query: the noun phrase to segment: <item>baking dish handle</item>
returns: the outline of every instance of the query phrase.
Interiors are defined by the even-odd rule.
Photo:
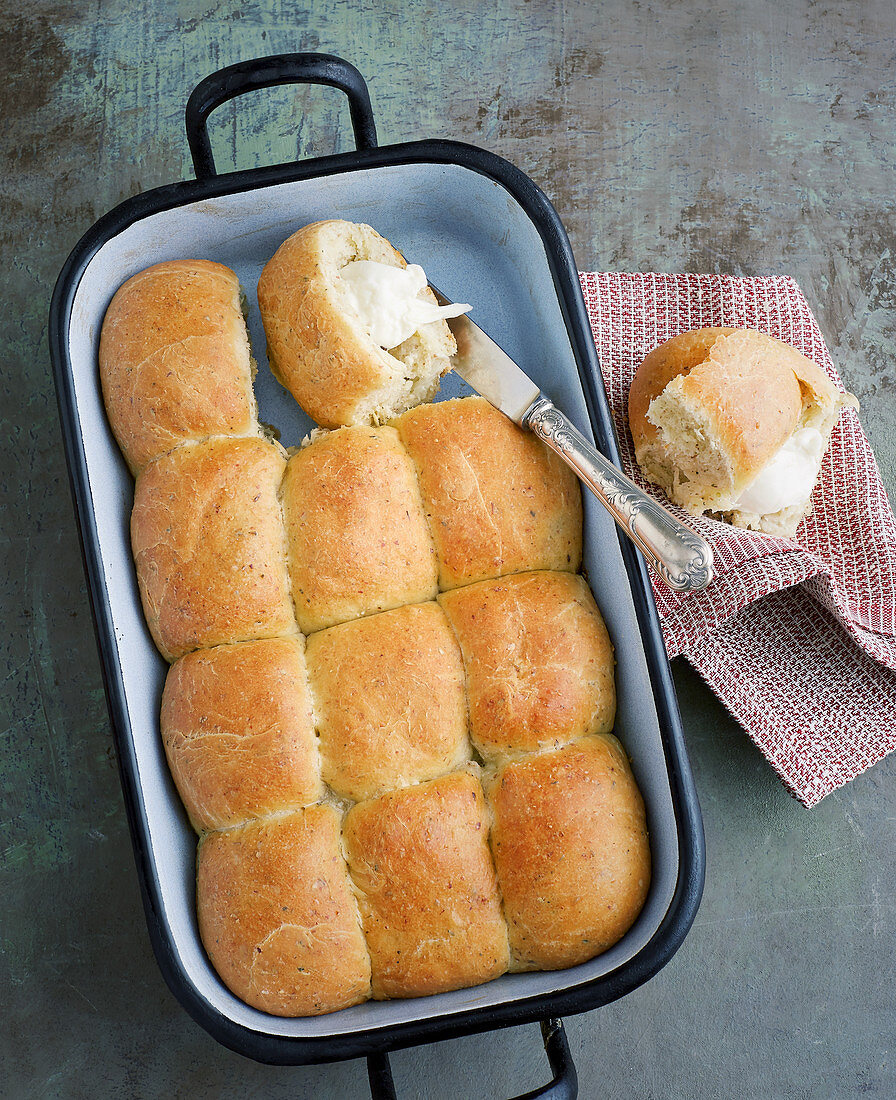
[[[295,53],[276,55],[237,63],[207,76],[193,90],[186,105],[185,127],[197,179],[207,179],[217,175],[207,128],[207,118],[216,107],[244,93],[268,87],[293,83],[322,84],[339,88],[348,98],[356,145],[359,150],[376,148],[378,142],[368,90],[363,77],[353,65],[333,55],[314,53]]]
[[[515,1100],[576,1100],[578,1093],[577,1075],[561,1019],[547,1019],[540,1022],[545,1050],[554,1076],[548,1084],[515,1098]],[[368,1075],[372,1100],[397,1100],[387,1053],[368,1056]]]

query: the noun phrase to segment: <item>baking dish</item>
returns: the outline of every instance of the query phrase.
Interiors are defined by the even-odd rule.
[[[368,222],[411,258],[448,294],[474,303],[474,316],[609,459],[619,459],[571,248],[557,214],[533,182],[507,161],[471,145],[436,139],[379,147],[366,86],[355,68],[328,55],[292,54],[240,63],[201,81],[187,104],[187,127],[197,178],[137,194],[101,218],[81,239],[60,273],[51,305],[50,338],[62,428],[121,776],[151,940],[162,972],[184,1008],[225,1046],[262,1061],[289,1065],[370,1056],[372,1088],[389,1095],[386,1050],[540,1019],[557,1080],[553,1095],[574,1095],[574,1074],[557,1017],[598,1007],[631,991],[665,965],[685,937],[699,905],[704,875],[703,832],[667,660],[645,565],[599,504],[585,492],[585,569],[617,649],[618,727],[647,804],[654,862],[653,883],[642,916],[619,944],[589,963],[561,972],[507,975],[484,986],[408,1001],[371,1002],[324,1017],[281,1019],[253,1010],[231,995],[211,968],[199,940],[194,911],[195,839],[170,778],[158,733],[158,706],[167,666],[154,648],[143,619],[127,534],[134,486],[105,419],[96,363],[100,326],[109,299],[126,277],[159,260],[181,257],[214,259],[235,269],[252,303],[259,272],[283,239],[304,223],[330,216]],[[325,83],[348,94],[357,149],[348,153],[222,175],[216,173],[205,124],[217,104],[251,89],[291,82]],[[253,302],[247,319],[259,371],[256,383],[261,419],[278,427],[284,445],[297,444],[311,424],[267,370],[260,319]],[[450,375],[440,397],[470,392]]]

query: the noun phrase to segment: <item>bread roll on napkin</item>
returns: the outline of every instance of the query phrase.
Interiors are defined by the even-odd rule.
[[[816,365],[789,345],[752,329],[706,328],[683,333],[656,347],[639,366],[629,393],[629,418],[637,460],[646,479],[662,488],[672,501],[693,515],[710,513],[735,525],[780,536],[792,536],[811,507],[810,499],[840,408],[857,406],[854,396],[839,391]]]

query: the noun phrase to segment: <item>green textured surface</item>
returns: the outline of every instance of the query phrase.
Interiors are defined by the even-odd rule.
[[[39,0],[25,12],[8,2],[0,9],[2,138],[3,354],[0,376],[0,504],[4,630],[0,638],[0,1007],[0,1097],[349,1097],[367,1091],[363,1063],[289,1069],[259,1066],[219,1047],[181,1011],[160,977],[148,943],[117,776],[59,435],[45,333],[50,292],[68,250],[99,216],[127,196],[191,174],[181,115],[188,92],[203,75],[234,61],[277,52],[319,49],[349,58],[368,79],[382,144],[436,136],[472,141],[512,160],[544,187],[565,220],[580,268],[792,274],[810,301],[848,388],[862,400],[862,417],[892,497],[896,484],[894,361],[896,15],[890,1],[707,3],[388,0],[303,4],[222,0],[53,3]],[[675,674],[708,835],[707,888],[694,928],[678,955],[655,979],[619,1003],[566,1021],[584,1097],[893,1097],[896,1093],[893,1043],[896,865],[896,760],[889,758],[809,812],[790,798],[762,757],[687,666],[676,661]],[[245,167],[351,147],[348,113],[336,91],[275,89],[221,108],[212,127],[219,165]],[[392,1056],[399,1097],[504,1097],[532,1087],[547,1075],[536,1026],[441,1043]]]

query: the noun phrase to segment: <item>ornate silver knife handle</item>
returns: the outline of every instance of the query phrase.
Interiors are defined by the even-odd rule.
[[[522,426],[530,429],[560,456],[589,487],[621,527],[642,551],[655,571],[670,588],[677,591],[696,591],[706,587],[713,577],[713,553],[707,542],[653,498],[646,494],[594,448],[547,398],[539,396],[522,417]]]

